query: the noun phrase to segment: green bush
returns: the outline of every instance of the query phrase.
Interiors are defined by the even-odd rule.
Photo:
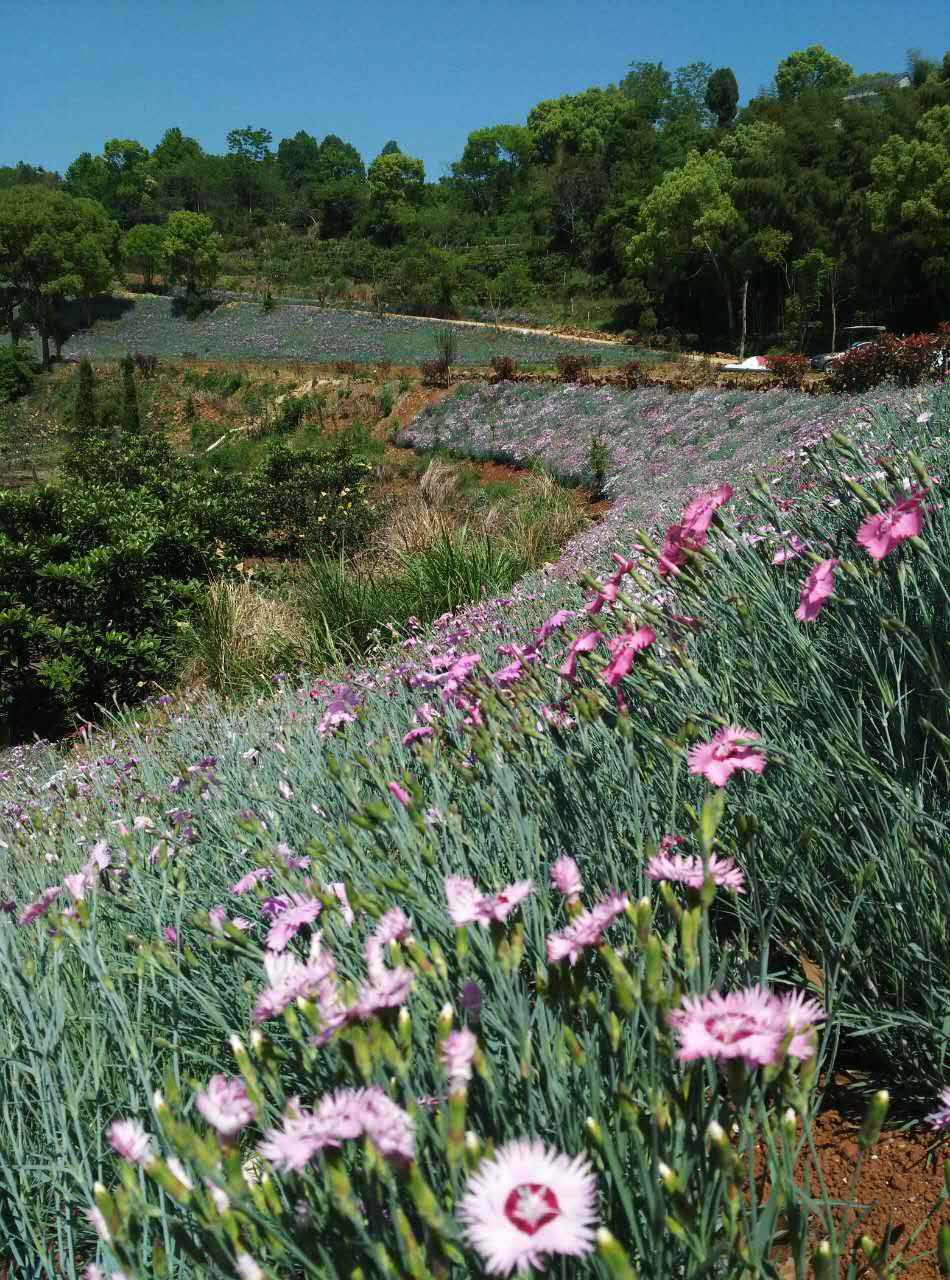
[[[247,492],[266,529],[265,546],[269,552],[295,553],[319,547],[356,546],[371,524],[371,512],[366,499],[366,481],[371,468],[353,442],[340,437],[321,449],[310,448],[294,451],[285,441],[273,444],[264,459],[247,478]]]
[[[41,366],[26,347],[10,344],[1,344],[0,349],[0,404],[13,402],[29,394],[35,386]]]

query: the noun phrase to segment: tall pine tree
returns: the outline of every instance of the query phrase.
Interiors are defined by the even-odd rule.
[[[71,427],[73,436],[78,440],[88,439],[97,432],[98,425],[95,390],[95,377],[92,365],[87,358],[83,358],[79,366],[78,375],[78,386],[73,408]]]

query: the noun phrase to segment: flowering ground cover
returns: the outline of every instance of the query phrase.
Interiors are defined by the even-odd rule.
[[[224,302],[195,321],[173,314],[173,298],[150,296],[133,299],[115,319],[102,319],[72,334],[64,349],[98,359],[120,358],[130,351],[143,351],[163,357],[181,357],[187,351],[202,359],[296,359],[318,363],[340,360],[364,363],[387,360],[402,365],[414,365],[435,355],[435,335],[446,323],[285,303],[265,314],[259,304],[234,300]],[[551,364],[565,352],[596,355],[606,363],[624,362],[634,355],[648,359],[656,358],[625,347],[560,340],[539,335],[454,325],[458,343],[457,362],[463,365],[487,365],[492,355],[510,355],[523,364]]]
[[[464,1276],[540,1268],[562,1275],[841,1275],[899,1270],[922,1251],[950,1266],[950,1227],[938,1168],[932,1209],[894,1204],[901,1232],[862,1237],[862,1205],[822,1187],[811,1134],[815,1113],[838,1073],[856,1075],[867,1109],[855,1133],[855,1188],[889,1109],[928,1127],[938,1161],[950,1118],[949,722],[945,657],[950,639],[950,518],[941,487],[950,461],[950,394],[885,390],[857,402],[754,398],[787,427],[787,456],[754,457],[752,406],[734,399],[732,432],[746,436],[732,463],[675,472],[675,432],[713,432],[726,404],[703,393],[650,411],[669,452],[664,471],[649,477],[650,442],[617,425],[606,479],[612,514],[506,597],[407,631],[400,647],[339,681],[290,682],[245,707],[171,701],[81,757],[23,749],[6,771],[0,870],[0,1091],[17,1102],[0,1110],[0,1234],[14,1268],[39,1257],[49,1274],[217,1276]],[[413,439],[526,459],[570,455],[569,410],[539,419],[522,390],[479,394],[522,418],[500,417],[486,445],[468,399],[457,397],[413,428]],[[831,427],[847,428],[853,443],[820,441]],[[622,422],[627,401],[594,398]]]

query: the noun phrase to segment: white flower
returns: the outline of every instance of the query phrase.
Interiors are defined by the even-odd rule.
[[[468,1243],[480,1254],[487,1272],[504,1275],[543,1267],[545,1255],[556,1254],[579,1257],[592,1251],[596,1218],[596,1183],[586,1156],[570,1157],[547,1147],[538,1139],[518,1139],[503,1146],[470,1177],[458,1211]]]

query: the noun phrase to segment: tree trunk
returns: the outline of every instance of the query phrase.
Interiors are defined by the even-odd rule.
[[[49,334],[44,328],[41,333],[42,349],[42,360],[43,368],[48,370],[51,364],[50,357],[50,349]]]
[[[742,321],[739,357],[740,362],[744,361],[747,332],[747,308],[748,298],[749,278],[746,277],[743,284],[742,299]]]
[[[830,296],[832,323],[831,348],[832,352],[837,351],[837,344],[838,304],[834,286],[832,284]]]

